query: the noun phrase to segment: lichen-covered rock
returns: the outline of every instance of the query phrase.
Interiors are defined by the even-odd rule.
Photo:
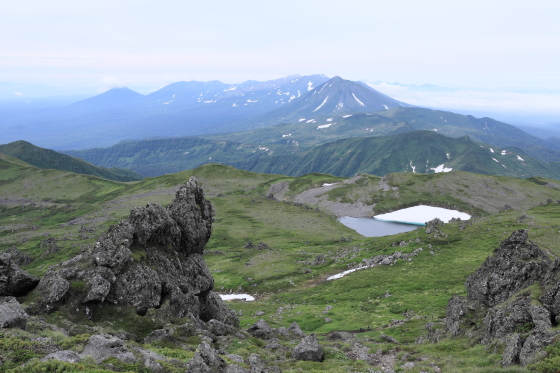
[[[293,349],[292,353],[292,357],[297,360],[310,361],[314,361],[319,362],[323,360],[323,353],[322,348],[319,344],[317,339],[314,333],[312,333],[306,337],[302,338],[299,344]]]
[[[80,356],[82,358],[88,356],[92,356],[97,363],[100,363],[109,358],[113,357],[125,363],[135,363],[138,361],[131,352],[126,347],[121,339],[108,335],[93,335],[88,340]]]
[[[218,295],[212,292],[214,280],[202,256],[204,248],[210,236],[215,212],[211,203],[204,198],[204,194],[195,179],[191,179],[179,188],[173,201],[166,207],[153,203],[132,209],[129,218],[109,228],[107,234],[101,237],[90,252],[86,252],[51,268],[40,282],[33,298],[35,302],[34,312],[50,312],[66,305],[72,305],[72,312],[86,312],[89,318],[102,307],[113,305],[120,307],[134,307],[139,315],[145,315],[149,309],[154,308],[156,317],[165,320],[182,318],[190,314],[205,322],[213,319],[227,325],[237,327],[239,323],[236,313],[228,308]]]
[[[61,277],[59,273],[55,272],[50,272],[40,280],[39,284],[35,290],[41,297],[40,301],[42,309],[49,312],[55,309],[55,304],[63,299],[70,287],[70,283],[65,279]]]
[[[466,285],[469,298],[483,303],[487,306],[492,307],[507,300],[515,293],[542,279],[543,276],[553,264],[545,252],[536,245],[527,243],[528,231],[524,229],[515,232],[499,246],[475,273],[467,278]]]
[[[25,271],[19,268],[17,264],[11,259],[11,253],[4,252],[0,254],[0,296],[20,296],[26,294],[38,285],[39,279],[31,275]]]
[[[19,303],[14,297],[9,296],[7,297],[0,297],[0,328],[15,328],[26,329],[27,322],[28,316]]]

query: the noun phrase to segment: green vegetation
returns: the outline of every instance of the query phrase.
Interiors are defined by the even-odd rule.
[[[0,152],[7,155],[18,159],[36,167],[44,169],[54,169],[95,176],[117,181],[135,181],[140,180],[144,177],[131,170],[114,168],[109,169],[96,166],[83,160],[65,155],[49,149],[40,148],[28,142],[22,140],[3,145],[0,145]]]
[[[68,152],[101,166],[128,168],[148,176],[156,176],[198,167],[209,162],[225,164],[242,169],[257,172],[299,176],[312,172],[317,172],[346,177],[361,173],[366,173],[381,176],[393,172],[434,173],[438,166],[482,174],[516,177],[543,177],[560,179],[560,172],[554,163],[548,163],[532,158],[519,148],[499,148],[475,143],[467,136],[456,138],[444,136],[438,132],[422,130],[395,134],[384,137],[367,137],[355,136],[318,145],[305,147],[290,141],[265,145],[246,145],[251,142],[237,142],[191,138],[147,140],[121,143],[106,149],[93,149]],[[352,122],[354,116],[344,119]]]
[[[329,340],[327,332],[336,331],[354,331],[361,344],[372,353],[395,354],[394,368],[398,371],[408,359],[400,360],[405,352],[416,365],[410,372],[430,371],[432,362],[444,371],[463,372],[525,372],[528,368],[519,367],[499,368],[500,351],[459,338],[445,339],[436,344],[426,341],[426,321],[432,321],[441,327],[448,299],[454,294],[465,295],[464,281],[512,231],[527,227],[532,241],[549,250],[552,255],[560,255],[560,203],[560,190],[551,179],[522,179],[457,172],[438,174],[395,173],[384,177],[362,175],[351,182],[325,174],[312,174],[296,177],[252,173],[221,165],[205,165],[197,169],[131,183],[122,183],[54,170],[40,170],[7,157],[0,159],[0,251],[15,246],[33,260],[21,267],[36,275],[42,275],[52,266],[90,247],[107,228],[127,216],[130,208],[150,202],[168,204],[178,185],[195,175],[217,211],[212,236],[206,248],[205,259],[215,279],[215,289],[220,292],[245,292],[258,296],[255,302],[231,301],[229,307],[241,313],[241,327],[245,328],[262,317],[273,327],[286,327],[295,320],[306,333],[316,332],[325,348],[326,358],[322,364],[281,359],[274,353],[263,357],[286,372],[316,371],[327,372],[353,371],[365,372],[372,367],[366,362],[349,358],[350,342]],[[98,372],[116,369],[123,371],[142,371],[142,367],[109,361],[99,366],[87,361],[76,364],[38,361],[49,352],[44,346],[50,344],[79,352],[90,334],[102,332],[125,332],[137,335],[135,346],[154,329],[164,327],[150,311],[143,318],[127,308],[99,313],[92,320],[54,312],[45,321],[67,328],[72,325],[72,337],[43,328],[40,320],[30,319],[27,331],[9,330],[0,337],[0,371],[75,371]],[[362,200],[370,201],[376,213],[422,203],[456,208],[476,215],[470,222],[455,222],[444,225],[437,237],[422,228],[392,236],[365,238],[339,223],[329,210],[295,201],[301,194],[326,183],[339,183],[324,195],[329,203]],[[360,270],[335,281],[325,281],[329,276],[361,264],[366,259],[395,252],[410,253],[420,248],[424,249],[409,261]],[[177,344],[159,343],[141,346],[183,362],[190,360],[201,338],[195,337]],[[246,356],[261,349],[262,340],[247,338],[229,342],[225,352]],[[549,350],[547,358],[532,368],[540,372],[556,370],[558,357],[553,347]],[[265,197],[271,186],[283,180],[288,183],[284,196],[276,200]],[[401,344],[396,346],[381,340],[382,333],[396,338]],[[541,290],[536,287],[524,290],[534,299]],[[83,291],[84,283],[72,282],[72,291]],[[287,349],[294,347],[295,341],[279,340]],[[182,371],[177,366],[170,364],[164,366],[169,372]]]

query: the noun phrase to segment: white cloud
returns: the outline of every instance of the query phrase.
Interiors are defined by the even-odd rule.
[[[120,88],[125,87],[127,83],[126,81],[114,76],[106,76],[100,79],[100,81],[104,85],[96,90],[99,92],[104,92],[110,89],[115,88]]]
[[[560,93],[550,92],[515,92],[502,90],[448,89],[433,87],[411,86],[382,83],[368,84],[373,88],[393,98],[413,105],[437,108],[488,111],[527,113],[544,113],[549,114],[560,113],[559,101],[560,103]]]
[[[13,92],[14,94],[15,95],[20,97],[24,95],[23,94],[22,92]]]

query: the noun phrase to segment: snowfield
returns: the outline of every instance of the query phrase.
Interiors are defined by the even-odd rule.
[[[425,223],[436,218],[438,218],[446,223],[453,218],[459,218],[466,221],[472,217],[470,215],[456,210],[450,210],[444,208],[420,205],[395,211],[393,212],[374,216],[374,219],[382,221],[398,222],[402,223],[418,225],[425,225]]]

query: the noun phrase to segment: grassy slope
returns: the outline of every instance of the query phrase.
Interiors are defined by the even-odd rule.
[[[446,225],[441,231],[449,236],[443,240],[428,236],[423,229],[383,238],[364,238],[343,226],[329,215],[301,206],[267,199],[263,196],[271,184],[284,180],[290,181],[292,196],[308,188],[341,180],[328,175],[314,174],[298,178],[251,173],[217,165],[207,165],[195,170],[126,184],[51,170],[40,170],[4,159],[1,163],[0,195],[4,197],[0,222],[0,249],[15,245],[36,260],[24,268],[41,275],[51,265],[76,254],[83,245],[91,245],[107,226],[125,217],[132,206],[142,205],[149,201],[168,204],[176,186],[195,174],[216,206],[217,218],[205,257],[215,277],[217,290],[238,290],[262,295],[258,302],[231,302],[231,308],[243,311],[242,326],[255,322],[254,311],[262,309],[272,326],[285,326],[296,320],[305,330],[318,332],[327,348],[327,360],[323,363],[279,363],[286,373],[304,370],[337,372],[351,369],[362,371],[368,367],[366,363],[350,361],[341,353],[345,346],[325,340],[322,334],[332,330],[353,330],[368,326],[374,330],[360,335],[363,344],[375,350],[390,348],[378,340],[379,334],[390,334],[402,342],[413,342],[415,338],[425,334],[424,322],[444,316],[447,299],[454,293],[464,294],[464,281],[497,245],[515,229],[529,227],[532,240],[560,254],[558,235],[560,204],[549,204],[528,209],[549,198],[560,199],[560,192],[542,179],[532,181],[458,173],[430,175],[395,174],[388,178],[391,186],[399,188],[385,193],[383,207],[390,208],[409,203],[423,190],[453,202],[473,205],[472,210],[482,215],[462,231],[459,223]],[[404,345],[401,349],[434,359],[444,371],[496,371],[497,356],[463,340],[451,340],[438,344]],[[411,262],[359,271],[336,281],[324,282],[326,276],[342,271],[366,258],[397,251],[408,252],[420,246],[425,250]],[[531,218],[517,222],[520,210],[493,215],[485,215],[507,200],[494,202],[491,209],[483,207],[499,196],[509,197],[505,188],[513,190],[511,198],[523,200],[517,208],[527,211]],[[45,255],[39,244],[46,232],[57,238],[61,251]],[[343,188],[348,198],[371,192],[371,185],[360,183]],[[400,327],[386,328],[392,319],[403,319],[402,312],[412,310],[415,316]],[[273,250],[243,249],[247,240],[267,243]],[[256,347],[247,340],[228,353],[247,353]],[[393,242],[408,241],[418,237],[421,241],[401,248],[392,247]],[[76,225],[61,228],[61,223],[80,217],[85,219]],[[319,255],[325,255],[324,264],[310,264]],[[82,223],[94,232],[79,232]],[[335,307],[323,315],[327,302]],[[414,372],[430,368],[419,363]],[[340,236],[351,237],[353,242],[340,241]],[[517,196],[524,189],[528,198]],[[86,195],[96,195],[95,199],[86,199]],[[378,183],[379,178],[372,178],[370,183]],[[387,290],[393,296],[383,297]],[[131,324],[147,321],[141,318]],[[470,191],[461,183],[470,184]],[[289,307],[279,311],[278,306]],[[39,225],[35,231],[29,227]]]
[[[133,181],[142,180],[142,176],[133,171],[125,169],[99,167],[79,159],[48,149],[41,148],[25,141],[17,141],[4,145],[0,145],[0,152],[12,157],[17,158],[36,167],[46,169],[54,169],[82,174],[91,175],[117,181]]]
[[[387,137],[365,138],[353,138],[340,140],[318,146],[307,152],[297,154],[261,157],[241,162],[229,162],[233,166],[258,172],[279,173],[298,176],[311,172],[320,172],[349,177],[357,173],[367,173],[382,176],[391,172],[408,172],[427,173],[434,172],[433,169],[444,164],[448,168],[485,174],[519,177],[541,176],[560,179],[560,172],[557,168],[527,156],[519,149],[507,150],[504,155],[494,149],[486,148],[476,144],[467,137],[453,138],[441,135],[432,131],[415,131]]]
[[[164,139],[124,142],[106,149],[93,149],[69,152],[101,166],[126,167],[149,176],[154,176],[194,168],[210,162],[226,164],[249,171],[297,176],[312,172],[319,172],[342,176],[349,176],[359,173],[368,173],[382,176],[390,172],[414,172],[427,173],[442,164],[457,170],[516,177],[539,176],[560,179],[560,172],[555,166],[529,157],[519,148],[504,150],[478,146],[468,138],[451,138],[432,131],[413,131],[385,137],[363,137],[342,139],[308,149],[297,146],[276,144],[270,146],[250,145],[222,140],[210,140],[195,138]]]

